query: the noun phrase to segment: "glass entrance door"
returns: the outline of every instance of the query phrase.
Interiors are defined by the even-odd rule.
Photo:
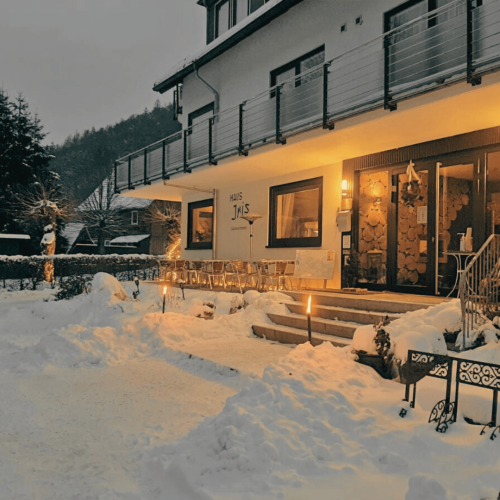
[[[397,290],[427,293],[435,293],[436,275],[436,249],[435,186],[435,167],[431,165],[413,166],[416,176],[410,178],[407,166],[403,171],[394,171],[392,178],[392,194],[393,216],[391,225],[394,229],[390,262],[393,268],[392,279],[394,286]]]

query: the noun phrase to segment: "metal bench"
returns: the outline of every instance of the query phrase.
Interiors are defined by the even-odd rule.
[[[411,409],[415,407],[416,393],[416,383],[424,377],[429,376],[447,380],[445,398],[437,402],[434,406],[429,417],[429,422],[437,422],[436,431],[444,433],[448,428],[448,424],[456,422],[458,406],[460,384],[464,384],[493,390],[491,421],[484,425],[481,434],[485,433],[487,428],[494,428],[490,438],[494,440],[500,431],[500,427],[497,423],[498,393],[500,388],[500,365],[442,355],[420,351],[409,350],[405,374],[405,396],[403,401],[409,401]],[[454,364],[456,365],[455,374],[455,394],[454,401],[451,400],[451,392]],[[400,412],[401,418],[407,414],[404,407]],[[413,397],[410,401],[410,388],[413,384]]]

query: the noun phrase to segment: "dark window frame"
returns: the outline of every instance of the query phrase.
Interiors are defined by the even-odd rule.
[[[139,215],[138,210],[132,210],[131,213],[131,225],[138,225],[139,221]],[[134,215],[135,213],[135,217],[134,219]],[[135,223],[134,221],[135,218]]]
[[[213,197],[209,199],[203,200],[195,202],[188,203],[188,218],[187,237],[187,241],[186,250],[191,250],[212,249],[213,245],[213,240],[214,236],[213,229],[213,218],[212,221],[212,240],[208,242],[192,242],[193,220],[193,211],[197,209],[209,207],[214,207],[214,202]],[[213,212],[213,217],[215,217],[215,213]]]
[[[268,248],[312,247],[322,247],[323,201],[323,176],[304,180],[270,187],[269,220]],[[277,230],[276,216],[277,212],[277,199],[279,195],[309,190],[319,189],[318,210],[318,237],[286,238],[276,238]]]
[[[437,0],[409,0],[403,3],[384,13],[383,17],[384,29],[384,33],[390,31],[390,20],[391,16],[398,14],[411,7],[423,1],[427,1],[427,13],[431,12],[437,9]],[[430,28],[436,26],[437,22],[437,17],[433,16],[428,18],[427,27]],[[476,0],[476,4],[475,7],[479,7],[483,5],[483,0]]]
[[[276,86],[277,77],[282,73],[291,69],[295,68],[295,76],[301,75],[300,66],[303,61],[312,57],[322,52],[325,53],[325,44],[324,44],[286,64],[271,71],[270,76],[270,87],[272,88]],[[301,79],[296,77],[295,83],[295,87],[299,87],[301,84]],[[273,90],[271,97],[275,97],[275,93]]]
[[[213,17],[213,40],[210,36],[207,29],[207,39],[208,43],[214,40],[220,36],[219,31],[219,15],[220,9],[223,4],[228,3],[229,5],[228,28],[229,30],[237,24],[238,24],[237,17],[237,0],[219,0],[212,5],[212,15],[208,14],[208,18]],[[247,7],[246,12],[244,18],[256,11],[268,2],[270,0],[264,0],[264,4],[251,11],[251,0],[246,0]]]
[[[188,114],[188,127],[191,127],[192,125],[193,120],[211,111],[214,112],[214,102],[212,102],[199,108]]]

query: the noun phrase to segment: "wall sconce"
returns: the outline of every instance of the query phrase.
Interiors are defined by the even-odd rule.
[[[352,198],[348,188],[348,181],[344,179],[341,184],[342,192],[341,210],[351,210],[352,208]]]
[[[381,205],[382,201],[382,198],[380,197],[376,197],[373,204],[376,206],[377,206]]]

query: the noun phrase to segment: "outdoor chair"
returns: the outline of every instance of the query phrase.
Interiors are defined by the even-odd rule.
[[[159,261],[158,264],[159,273],[158,276],[158,280],[163,282],[166,281],[171,281],[172,279],[173,272],[175,267],[175,261],[170,260],[168,261]]]
[[[226,268],[225,281],[230,287],[230,291],[232,290],[232,286],[237,284],[240,290],[240,293],[242,293],[242,285],[245,285],[246,267],[244,261],[231,261],[226,264]]]
[[[174,267],[171,275],[172,277],[172,282],[180,280],[186,281],[187,276],[186,273],[186,261],[183,259],[178,259],[174,261]]]
[[[209,261],[203,263],[202,269],[200,273],[202,277],[206,277],[208,284],[212,289],[215,282],[220,286],[226,287],[225,278],[225,265],[224,261]]]
[[[264,268],[263,277],[263,286],[268,290],[274,289],[275,290],[280,290],[285,280],[285,274],[286,262],[280,261],[272,262],[266,264]]]
[[[201,260],[187,260],[185,268],[186,279],[185,281],[190,284],[199,284],[200,282],[203,263]]]
[[[254,288],[258,291],[261,284],[261,266],[256,262],[247,262],[245,266],[246,271],[245,274],[245,279],[244,286],[247,287]]]

